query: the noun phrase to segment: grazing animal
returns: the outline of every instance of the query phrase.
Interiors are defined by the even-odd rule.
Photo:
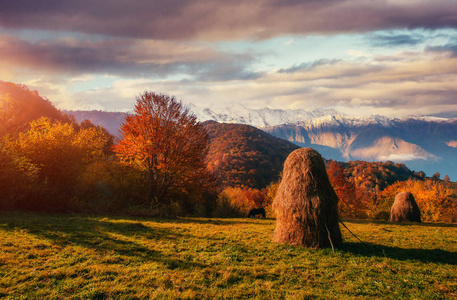
[[[250,218],[254,217],[258,215],[262,215],[263,218],[267,218],[266,217],[265,209],[263,208],[256,208],[258,209],[253,209],[249,212],[248,217],[249,218]]]

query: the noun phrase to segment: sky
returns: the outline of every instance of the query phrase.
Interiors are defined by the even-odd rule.
[[[0,80],[24,84],[40,93],[60,109],[83,110],[125,111],[132,109],[137,96],[146,90],[175,96],[185,102],[205,107],[236,102],[251,108],[305,109],[309,110],[333,108],[349,115],[384,115],[388,116],[431,115],[457,118],[457,0],[263,0],[169,0],[165,1],[133,0],[1,0],[0,5]]]

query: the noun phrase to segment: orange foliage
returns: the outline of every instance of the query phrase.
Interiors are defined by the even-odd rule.
[[[423,177],[423,174],[414,172],[410,170],[403,164],[396,164],[390,161],[384,162],[349,161],[351,162],[338,162],[343,167],[346,178],[350,180],[358,187],[370,192],[376,193],[383,190],[385,187],[398,181],[404,181],[410,178],[419,178]]]
[[[43,117],[30,123],[30,130],[20,134],[16,139],[10,142],[10,151],[17,157],[22,157],[36,168],[37,177],[36,188],[33,193],[35,198],[46,198],[32,200],[38,203],[24,203],[25,208],[64,210],[69,207],[67,201],[70,196],[75,194],[77,183],[81,181],[88,166],[94,162],[104,159],[103,149],[108,139],[103,132],[95,128],[77,129],[73,124],[69,124],[57,122],[53,123],[50,119]]]
[[[28,129],[29,124],[30,122],[43,116],[50,118],[48,119],[64,122],[72,122],[71,118],[64,114],[53,106],[50,101],[41,97],[37,92],[29,89],[23,85],[17,85],[13,83],[0,81],[0,134],[14,134]]]
[[[378,212],[383,211],[389,212],[394,200],[396,194],[403,191],[408,191],[412,193],[421,211],[421,216],[423,221],[442,222],[457,222],[457,190],[453,184],[441,181],[427,179],[422,181],[416,180],[410,180],[403,182],[398,182],[388,187],[379,194],[378,208]]]
[[[247,125],[218,123],[209,121],[204,123],[204,127],[208,131],[209,139],[209,146],[207,158],[206,158],[208,170],[217,178],[218,182],[221,187],[247,187],[261,189],[277,179],[282,170],[284,161],[290,153],[299,147],[290,142],[274,137],[258,129]]]
[[[218,207],[216,208],[214,216],[217,217],[243,217],[247,216],[250,210],[254,208],[266,207],[271,204],[271,199],[267,195],[267,191],[250,188],[229,187],[223,190],[220,194],[218,200]]]
[[[115,145],[114,150],[121,161],[145,172],[148,176],[149,194],[149,208],[155,208],[171,199],[177,194],[184,195],[190,190],[203,185],[207,179],[205,169],[204,158],[207,141],[207,136],[206,132],[197,121],[195,116],[175,98],[160,94],[146,92],[138,98],[134,108],[134,114],[127,117],[121,128],[122,139]]]
[[[35,183],[38,175],[39,167],[31,163],[29,159],[16,153],[10,149],[9,141],[4,140],[0,142],[0,210],[5,210],[14,209],[18,203],[28,196],[27,194]]]
[[[248,188],[243,191],[247,202],[253,204],[252,208],[264,208],[268,203],[268,199],[266,191],[266,189],[258,190],[259,189]]]
[[[338,202],[340,216],[347,218],[366,218],[371,208],[370,206],[371,198],[369,193],[364,188],[356,187],[354,183],[346,178],[343,167],[338,163],[334,161],[330,161],[327,165],[327,172],[331,183],[339,199],[339,204]]]
[[[43,176],[54,182],[59,182],[67,179],[70,180],[81,173],[88,164],[102,157],[103,153],[103,148],[107,140],[102,132],[94,128],[84,129],[77,131],[72,124],[53,123],[47,118],[44,117],[30,123],[30,129],[25,133],[21,133],[16,143],[17,150],[32,162],[40,167],[42,176]]]

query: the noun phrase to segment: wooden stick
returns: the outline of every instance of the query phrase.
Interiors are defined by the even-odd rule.
[[[359,239],[347,226],[343,223],[341,219],[339,219],[339,220],[344,227],[358,240],[362,243],[365,243]]]
[[[328,228],[325,222],[324,224],[325,226],[327,231],[329,240],[332,248],[333,253],[335,253],[334,247],[332,241],[330,233]]]

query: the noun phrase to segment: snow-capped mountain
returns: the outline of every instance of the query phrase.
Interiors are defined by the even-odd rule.
[[[277,137],[283,138],[303,147],[312,147],[321,152],[324,157],[342,161],[354,160],[377,161],[392,161],[398,163],[404,163],[410,168],[417,171],[424,170],[429,176],[439,171],[443,176],[447,174],[453,178],[457,178],[457,119],[445,119],[430,117],[419,117],[391,118],[375,116],[362,118],[343,116],[326,116],[309,121],[275,126],[264,127],[263,130]]]
[[[391,118],[383,116],[355,117],[342,114],[333,109],[308,111],[304,110],[286,110],[265,108],[261,109],[251,109],[237,103],[229,105],[215,105],[205,108],[189,105],[190,110],[194,113],[201,122],[210,120],[222,123],[235,123],[255,126],[277,137],[288,140],[302,147],[312,147],[319,151],[325,158],[343,161],[354,160],[379,161],[393,161],[397,163],[404,163],[410,168],[417,171],[424,170],[429,176],[438,171],[443,175],[449,175],[454,181],[457,177],[457,119],[450,119],[422,116],[413,116],[401,118]],[[94,111],[90,112],[71,112],[79,122],[84,119],[92,120],[94,124],[103,126],[116,136],[126,114],[101,112]]]
[[[273,126],[285,124],[292,124],[305,121],[310,121],[314,119],[329,116],[345,116],[333,109],[308,111],[303,109],[293,110],[286,110],[265,108],[259,109],[250,109],[238,103],[232,103],[234,104],[218,105],[212,105],[205,108],[196,106],[192,104],[188,106],[201,122],[211,120],[222,123],[233,123],[250,125],[259,128],[267,126]]]

